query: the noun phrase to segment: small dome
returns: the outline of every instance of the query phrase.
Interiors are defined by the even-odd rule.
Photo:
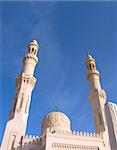
[[[39,49],[39,45],[37,40],[34,40],[30,42],[29,45],[36,45]]]
[[[66,116],[67,115],[62,112],[55,111],[57,112],[52,112],[48,113],[46,117],[44,119],[42,123],[42,134],[47,128],[51,128],[55,130],[55,131],[59,130],[63,130],[68,131],[71,129],[71,124],[70,119]]]

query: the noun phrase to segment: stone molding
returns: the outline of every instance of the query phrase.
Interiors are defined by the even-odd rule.
[[[100,74],[99,71],[95,70],[97,71],[88,71],[87,76],[87,80],[91,79],[90,78],[90,76],[96,77],[101,75]]]
[[[23,61],[23,62],[28,61],[32,61],[33,60],[37,65],[38,61],[38,57],[33,54],[28,53],[26,54],[25,55]]]
[[[57,143],[53,143],[52,145],[53,149],[57,149],[55,150],[59,149],[60,150],[60,149],[64,150],[62,149],[66,150],[70,149],[81,150],[99,150],[99,147],[95,146],[91,146],[81,145],[69,144]]]
[[[91,100],[95,98],[94,97],[98,95],[99,97],[103,99],[107,99],[107,97],[105,91],[103,89],[99,90],[98,89],[94,89],[90,91],[89,99]]]
[[[21,75],[17,76],[16,81],[16,87],[19,81],[21,85],[21,82],[23,82],[27,84],[29,84],[34,87],[36,82],[36,78],[33,76],[29,77],[31,76],[26,76],[22,73]]]

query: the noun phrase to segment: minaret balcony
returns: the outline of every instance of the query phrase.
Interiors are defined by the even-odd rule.
[[[90,78],[90,76],[96,77],[97,75],[99,78],[100,74],[99,71],[95,70],[91,70],[93,71],[88,71],[87,76],[88,81]]]
[[[25,54],[23,62],[24,61],[30,61],[34,60],[34,63],[35,61],[37,65],[38,61],[38,57],[36,55],[28,53],[29,54]]]

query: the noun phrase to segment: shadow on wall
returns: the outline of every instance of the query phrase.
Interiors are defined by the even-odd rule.
[[[117,124],[117,114],[116,116],[117,112],[117,105],[113,103],[110,102],[106,104],[105,111],[107,123],[109,132],[110,145],[112,150],[116,150],[117,148],[117,125],[114,124]]]
[[[17,149],[15,150],[41,150],[40,143],[40,139],[39,138],[33,139],[33,137],[31,137],[32,139],[31,140],[27,142],[24,140],[24,144],[22,144],[22,146],[17,147]],[[16,149],[11,149],[14,150]]]

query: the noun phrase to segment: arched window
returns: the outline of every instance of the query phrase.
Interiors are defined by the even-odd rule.
[[[34,48],[32,48],[32,52],[34,52]]]
[[[92,64],[94,70],[95,67],[95,66],[96,65]]]
[[[91,71],[91,64],[89,64],[89,67]]]

